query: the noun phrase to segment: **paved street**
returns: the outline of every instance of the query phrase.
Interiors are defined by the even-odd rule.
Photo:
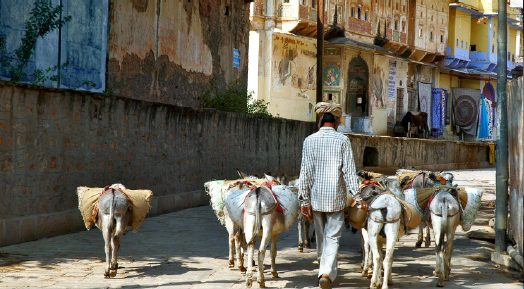
[[[103,277],[105,257],[101,232],[96,229],[0,248],[0,287],[17,288],[22,287],[47,288],[245,288],[245,280],[238,270],[227,268],[227,233],[225,228],[219,224],[210,206],[203,206],[145,219],[138,233],[129,233],[123,237],[119,255],[120,268],[115,279],[107,279]],[[446,288],[523,288],[522,281],[490,264],[490,254],[495,246],[491,242],[469,239],[459,227],[454,245],[451,280],[445,283]],[[291,230],[280,234],[278,244],[277,269],[281,278],[273,280],[266,264],[266,287],[283,288],[295,288],[314,287],[316,282],[316,253],[313,248],[301,254],[297,250],[297,230],[295,225]],[[430,288],[436,286],[436,279],[432,274],[435,258],[433,248],[415,248],[416,232],[412,231],[409,235],[402,237],[398,243],[395,253],[393,271],[394,288]],[[344,229],[340,251],[340,270],[334,286],[349,288],[365,288],[369,286],[369,279],[360,276],[359,236]],[[479,187],[486,190],[483,199],[483,206],[471,230],[489,231],[488,221],[493,215],[495,176],[495,169],[482,170],[453,171],[457,184]],[[269,265],[269,249],[265,261]],[[252,287],[258,288],[256,281]]]

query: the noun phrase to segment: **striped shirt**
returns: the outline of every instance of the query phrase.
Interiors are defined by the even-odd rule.
[[[319,131],[307,137],[303,144],[302,161],[299,182],[299,200],[302,206],[312,206],[312,210],[324,212],[335,212],[343,210],[345,208],[347,200],[346,187],[353,196],[353,199],[357,201],[361,200],[354,162],[350,140],[344,135],[337,132],[334,128],[328,127],[322,127]]]

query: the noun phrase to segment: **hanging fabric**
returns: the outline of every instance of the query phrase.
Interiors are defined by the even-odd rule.
[[[480,139],[485,138],[490,136],[489,129],[488,114],[486,109],[486,105],[484,99],[484,95],[482,95],[481,98],[481,108],[479,118],[479,127],[478,138]]]

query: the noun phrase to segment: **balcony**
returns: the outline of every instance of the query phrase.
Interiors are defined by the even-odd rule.
[[[465,68],[470,61],[469,56],[469,51],[465,49],[457,48],[455,48],[455,54],[452,54],[452,49],[451,47],[447,47],[446,56],[444,60],[444,64],[446,67],[453,68]]]
[[[466,68],[470,68],[488,71],[495,71],[497,66],[497,55],[492,53],[489,53],[489,57],[487,52],[470,52],[469,59],[470,57],[470,61],[467,65]]]

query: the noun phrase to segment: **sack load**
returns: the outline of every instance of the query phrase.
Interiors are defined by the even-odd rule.
[[[348,216],[347,217],[351,225],[354,229],[360,229],[364,228],[366,224],[367,216],[366,212],[364,210],[360,209],[356,206],[348,208],[347,207],[348,212]]]
[[[422,215],[418,210],[418,209],[411,204],[405,201],[401,200],[397,198],[397,200],[399,200],[401,204],[403,209],[402,214],[402,220],[405,226],[409,229],[417,227],[420,223],[422,219]]]
[[[482,196],[483,192],[482,190],[470,187],[465,187],[463,191],[459,191],[459,195],[461,200],[461,205],[463,202],[463,196],[465,195],[467,200],[465,205],[463,205],[463,211],[461,216],[461,220],[460,225],[464,231],[469,231],[476,217],[476,215],[480,206]]]
[[[223,198],[225,206],[225,209],[227,209],[230,218],[237,227],[243,228],[243,219],[244,203],[246,197],[250,191],[250,189],[240,189],[238,190],[229,190],[224,193]]]
[[[276,196],[277,200],[283,211],[285,223],[285,229],[286,231],[290,229],[298,215],[300,210],[296,189],[283,185],[277,185],[270,188]],[[243,228],[243,218],[245,198],[250,191],[250,189],[242,189],[238,190],[228,190],[223,196],[225,207],[229,214],[229,216],[236,226]]]
[[[282,207],[285,220],[285,230],[288,231],[291,227],[295,221],[300,211],[300,206],[298,201],[298,197],[297,193],[287,186],[283,185],[279,185],[277,186],[273,186],[272,189],[275,194],[280,205]]]
[[[122,190],[127,196],[129,200],[131,209],[131,228],[136,233],[140,225],[150,208],[151,200],[154,193],[150,190],[131,190],[126,188]],[[81,212],[87,230],[92,228],[96,224],[97,218],[97,214],[95,214],[94,209],[97,204],[100,197],[105,188],[101,188],[77,187],[77,193],[79,200],[79,209]]]
[[[207,193],[210,197],[210,203],[218,219],[222,225],[225,225],[224,214],[223,210],[224,204],[222,197],[222,193],[225,182],[224,180],[217,180],[206,182],[204,186],[205,186]]]

